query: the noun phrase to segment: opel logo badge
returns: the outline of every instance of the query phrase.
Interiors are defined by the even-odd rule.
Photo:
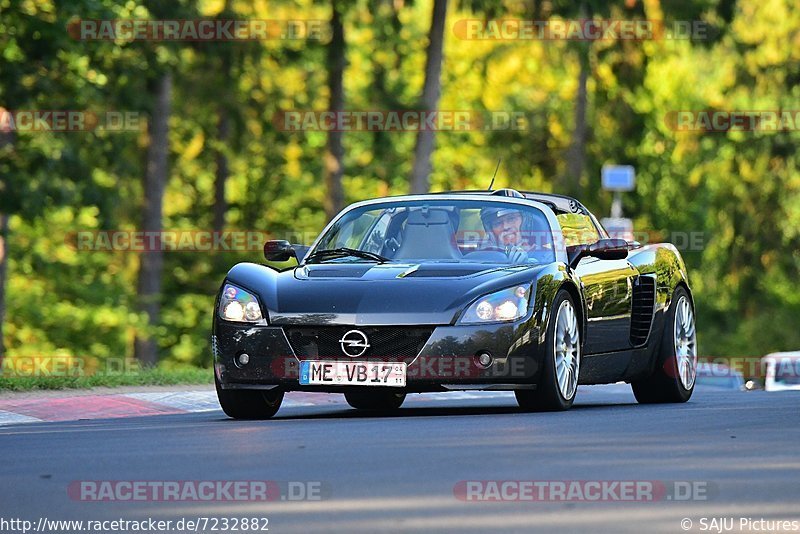
[[[343,353],[351,358],[355,358],[363,355],[370,346],[367,336],[361,330],[350,330],[343,335],[339,342]]]

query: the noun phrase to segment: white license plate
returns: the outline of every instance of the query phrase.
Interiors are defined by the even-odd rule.
[[[397,363],[383,362],[353,362],[331,361],[300,361],[300,377],[299,381],[301,385],[347,385],[404,387],[406,383],[407,364],[402,362]]]

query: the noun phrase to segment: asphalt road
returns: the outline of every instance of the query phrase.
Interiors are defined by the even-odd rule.
[[[740,524],[741,519],[794,520],[800,523],[800,393],[730,392],[700,391],[685,405],[638,406],[625,386],[581,388],[576,406],[569,413],[519,413],[512,396],[493,394],[478,400],[443,400],[443,396],[410,400],[395,416],[362,415],[342,404],[282,409],[273,421],[235,422],[218,412],[125,419],[18,425],[0,428],[0,518],[83,520],[213,518],[268,518],[269,532],[589,531],[684,532],[691,519],[691,532],[711,531],[712,518],[735,520],[734,530],[751,531],[761,523]],[[79,481],[213,481],[274,481],[285,497],[267,502],[177,502],[80,500]],[[482,503],[478,498],[497,498],[497,487],[486,481],[547,481],[545,498]],[[620,501],[624,493],[613,489],[612,481],[638,481],[639,500]],[[587,499],[592,482],[602,482],[608,493],[598,501]],[[584,491],[583,500],[564,501],[557,490]],[[513,490],[531,486],[515,482],[503,486],[506,499],[516,498]],[[216,524],[206,521],[206,532]],[[314,499],[301,499],[303,491]]]

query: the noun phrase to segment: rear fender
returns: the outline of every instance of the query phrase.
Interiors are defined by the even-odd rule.
[[[674,245],[667,243],[659,243],[632,250],[628,257],[628,261],[638,270],[640,275],[656,274],[656,312],[662,311],[669,306],[673,294],[678,285],[683,284],[691,296],[691,291],[685,264],[679,252]]]
[[[661,342],[664,334],[667,312],[671,303],[673,295],[678,286],[683,286],[687,291],[694,306],[694,300],[692,295],[685,264],[678,250],[674,245],[666,243],[648,245],[638,249],[634,249],[628,256],[628,261],[639,271],[640,275],[656,275],[656,299],[652,327],[646,352],[649,356],[649,361],[643,362],[638,367],[640,372],[646,369],[646,374],[650,374],[660,360],[660,354]]]

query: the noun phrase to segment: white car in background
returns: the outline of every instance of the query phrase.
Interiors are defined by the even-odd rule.
[[[770,354],[762,358],[762,367],[765,371],[765,391],[772,391],[800,390],[800,351],[792,352],[780,352]]]

